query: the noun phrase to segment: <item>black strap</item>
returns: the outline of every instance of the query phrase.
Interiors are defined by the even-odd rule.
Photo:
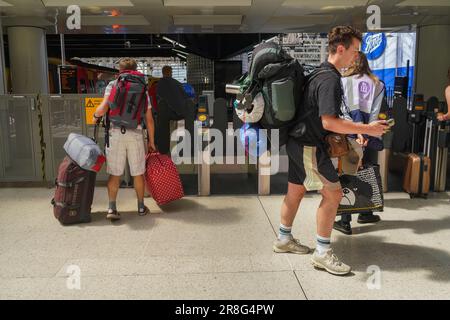
[[[68,188],[72,188],[73,186],[82,182],[85,180],[85,177],[82,177],[72,182],[60,182],[56,180],[55,179],[55,184],[58,186]]]
[[[135,93],[133,93],[129,101],[128,102],[127,113],[131,113],[133,109],[133,107],[136,103],[137,94]]]
[[[326,73],[331,73],[335,74],[336,73],[332,70],[328,68],[317,68],[316,70],[312,72],[308,77],[307,75],[307,80],[305,84],[304,85],[304,94],[305,92],[307,87],[310,83],[311,81],[315,79],[318,75]],[[311,127],[312,131],[312,134],[317,140],[318,138],[318,142],[322,142],[323,138],[322,140],[321,134],[316,126],[312,125],[307,127]],[[296,119],[296,123],[302,122],[307,119],[311,117],[310,116],[313,112],[312,108],[306,112],[306,113]],[[295,137],[294,133],[291,134],[291,136]],[[304,97],[305,100],[308,97]],[[309,106],[309,102],[308,100],[308,104]],[[294,128],[296,128],[295,125]]]
[[[109,141],[110,140],[109,138],[110,120],[110,109],[109,109],[104,120],[105,136],[105,149],[109,147],[110,146]]]
[[[52,199],[51,203],[53,206],[57,206],[63,208],[69,208],[67,209],[72,210],[79,209],[81,206],[81,204],[76,204],[68,205],[67,203],[63,202],[58,202],[53,199]]]

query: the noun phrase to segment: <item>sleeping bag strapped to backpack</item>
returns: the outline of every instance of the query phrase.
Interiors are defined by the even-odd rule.
[[[248,123],[259,123],[264,129],[281,129],[289,127],[295,118],[297,109],[301,102],[304,80],[304,71],[301,65],[284,51],[279,44],[272,42],[268,42],[258,45],[253,52],[249,73],[238,80],[241,92],[238,96],[238,103],[236,108],[236,112],[241,121]]]
[[[141,123],[145,113],[147,104],[147,84],[144,75],[138,71],[126,70],[121,72],[118,78],[115,82],[108,99],[109,105],[109,118],[115,127],[122,127],[132,129],[136,129]]]

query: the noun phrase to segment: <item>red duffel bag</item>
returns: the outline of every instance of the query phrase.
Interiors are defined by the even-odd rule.
[[[184,192],[177,168],[169,156],[156,152],[147,154],[146,159],[146,171],[145,175],[146,185],[148,191],[158,205],[162,205],[180,199],[184,197]]]

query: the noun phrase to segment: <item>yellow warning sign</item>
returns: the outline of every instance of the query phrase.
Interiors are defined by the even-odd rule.
[[[85,108],[86,120],[86,124],[91,125],[95,124],[93,121],[93,116],[96,109],[101,103],[103,99],[104,98],[95,98],[91,97],[89,98],[85,98]]]

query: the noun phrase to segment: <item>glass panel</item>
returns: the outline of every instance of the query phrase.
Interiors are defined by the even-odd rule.
[[[55,167],[56,171],[60,163],[66,155],[63,146],[67,138],[70,133],[77,133],[82,134],[82,127],[81,116],[82,112],[79,99],[69,100],[66,98],[50,99],[50,113],[51,133],[53,148]]]
[[[234,136],[229,136],[225,133],[223,138],[224,150],[223,164],[212,164],[211,167],[210,189],[211,195],[233,195],[254,194],[258,194],[258,182],[257,159],[248,157],[241,142],[240,136],[239,125],[234,125],[227,122],[225,125],[230,129],[234,129]],[[213,151],[211,156],[216,157],[216,153]],[[222,133],[224,128],[218,128]]]
[[[286,194],[288,185],[287,186],[288,176],[288,159],[285,146],[280,148],[279,158],[279,162],[278,173],[271,175],[270,180],[270,190],[271,194]]]
[[[9,101],[8,107],[1,112],[2,142],[5,153],[3,158],[5,177],[15,177],[34,178],[34,162],[32,140],[32,135],[30,123],[30,112],[29,99],[23,98],[17,98]]]

